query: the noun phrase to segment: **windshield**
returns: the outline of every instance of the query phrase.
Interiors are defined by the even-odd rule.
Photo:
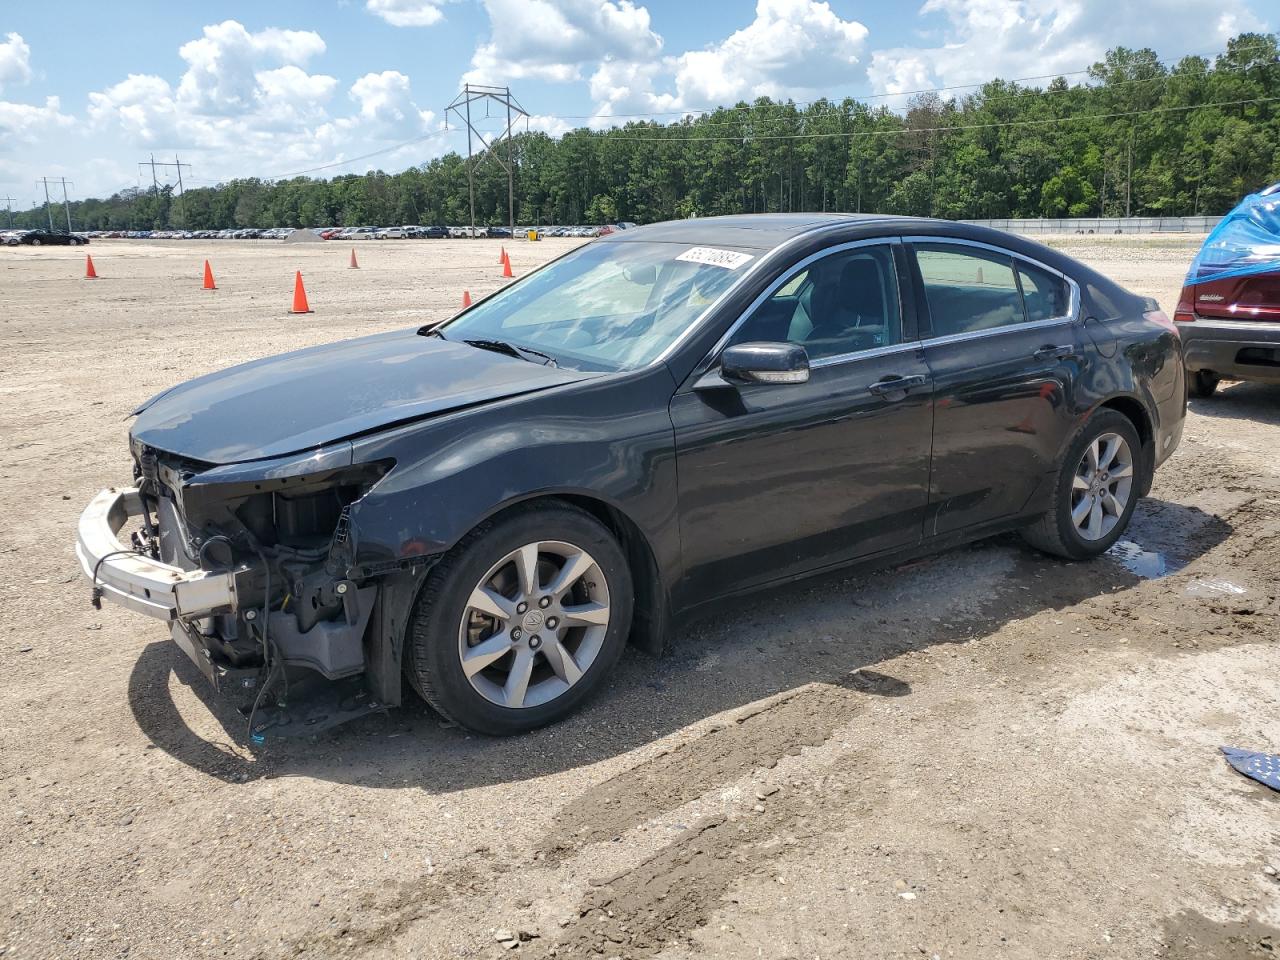
[[[632,241],[588,244],[506,288],[436,331],[451,341],[497,340],[552,356],[558,365],[577,369],[612,371],[642,367],[655,359],[684,332],[701,313],[740,276],[754,255],[735,251],[662,242]]]

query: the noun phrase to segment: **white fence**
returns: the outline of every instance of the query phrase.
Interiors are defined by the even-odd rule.
[[[1121,234],[1144,233],[1175,233],[1208,234],[1222,218],[1217,216],[1193,216],[1189,217],[1074,218],[966,220],[962,222],[1023,234]]]

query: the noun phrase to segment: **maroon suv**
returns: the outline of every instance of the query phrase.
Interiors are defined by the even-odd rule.
[[[1244,200],[1208,238],[1183,287],[1173,319],[1182,337],[1190,396],[1204,398],[1211,397],[1221,379],[1244,380],[1280,383],[1280,183]]]

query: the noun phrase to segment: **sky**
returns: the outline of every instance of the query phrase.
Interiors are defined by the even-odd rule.
[[[397,171],[467,145],[447,107],[465,82],[507,85],[529,115],[528,128],[556,134],[585,125],[602,128],[637,116],[663,120],[761,95],[806,101],[821,97],[873,97],[892,108],[904,107],[909,91],[1082,71],[1113,46],[1152,47],[1170,63],[1185,54],[1213,55],[1237,32],[1280,30],[1280,7],[1272,0],[775,0],[301,0],[181,3],[140,0],[62,0],[54,5],[0,0],[0,208],[10,196],[17,210],[44,199],[38,177],[67,178],[72,200],[151,184],[152,170],[138,161],[182,159],[184,184],[200,187],[235,177],[329,176],[372,169]],[[490,135],[503,126],[492,111],[477,118]],[[175,167],[155,169],[161,183],[175,182]]]

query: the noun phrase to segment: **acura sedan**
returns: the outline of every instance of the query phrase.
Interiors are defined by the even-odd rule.
[[[1016,528],[1037,548],[1077,561],[1100,555],[1118,539],[1182,432],[1187,394],[1179,335],[1156,305],[1047,247],[988,229],[932,220],[837,215],[717,217],[629,228],[572,251],[438,325],[356,339],[251,362],[179,385],[140,405],[130,433],[134,483],[103,490],[82,514],[76,550],[96,595],[167,622],[173,638],[215,686],[245,700],[252,737],[282,733],[302,715],[332,718],[401,703],[403,679],[443,715],[486,734],[516,734],[563,717],[600,686],[628,642],[659,653],[677,625],[720,600],[855,563],[883,564]],[[307,672],[360,691],[343,709],[312,715],[296,700]]]

